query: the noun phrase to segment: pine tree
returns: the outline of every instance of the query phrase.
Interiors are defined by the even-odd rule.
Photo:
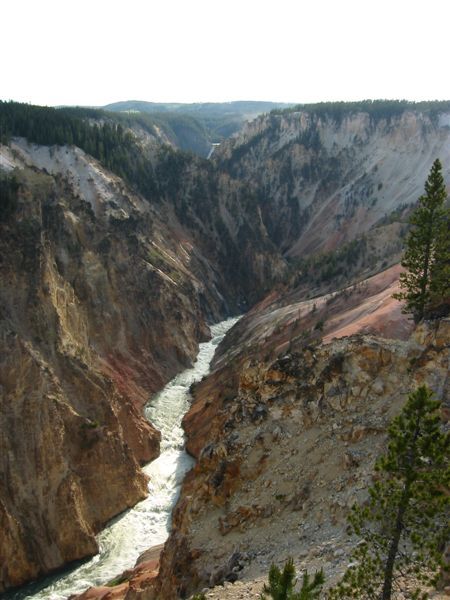
[[[375,600],[391,600],[402,589],[402,578],[415,578],[419,586],[436,582],[442,562],[442,551],[449,540],[450,476],[449,461],[450,433],[442,433],[439,412],[440,403],[432,398],[433,394],[425,385],[409,395],[407,403],[399,416],[394,419],[389,429],[389,441],[387,453],[377,463],[378,480],[369,491],[369,499],[366,505],[353,507],[349,520],[350,531],[361,538],[352,555],[352,563],[337,586],[329,592],[329,599],[353,598]],[[412,598],[427,598],[417,589]]]
[[[299,592],[294,591],[296,583],[296,570],[292,558],[286,562],[282,572],[276,565],[272,565],[269,572],[269,584],[264,585],[263,592],[260,596],[261,600],[267,600],[270,598],[273,600],[316,600],[318,599],[324,583],[324,575],[322,570],[315,573],[312,582],[307,571],[304,574],[302,580],[302,586]]]
[[[14,174],[13,175],[0,173],[0,222],[7,220],[14,211],[17,205],[18,193],[20,186]]]
[[[295,600],[318,600],[320,596],[325,579],[322,569],[321,571],[316,572],[311,582],[308,571],[304,572],[302,580],[302,585],[300,591],[296,596],[294,595]]]
[[[406,301],[403,312],[412,313],[416,323],[421,321],[430,311],[438,306],[450,296],[450,212],[444,205],[447,196],[440,161],[435,159],[425,186],[425,194],[419,198],[419,205],[412,215],[411,219],[412,229],[406,241],[406,247],[402,261],[402,265],[406,270],[400,276],[400,286],[404,291],[394,295],[397,299]]]

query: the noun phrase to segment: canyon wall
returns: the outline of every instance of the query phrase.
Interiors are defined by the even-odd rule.
[[[185,598],[205,588],[213,588],[207,598],[258,598],[272,562],[281,565],[292,556],[299,571],[324,568],[328,585],[336,581],[345,570],[354,541],[346,535],[346,518],[352,505],[363,500],[372,481],[374,462],[385,447],[387,427],[404,403],[409,392],[425,382],[442,402],[442,418],[447,421],[450,413],[450,323],[448,319],[432,324],[424,324],[404,340],[358,333],[352,336],[305,343],[298,340],[277,357],[243,360],[233,373],[233,359],[220,361],[213,373],[195,388],[195,402],[184,420],[190,450],[197,458],[196,466],[187,476],[173,518],[173,530],[161,556],[159,575],[151,581],[130,581],[126,599]],[[239,586],[229,585],[239,579]]]
[[[97,551],[95,535],[111,517],[140,500],[147,494],[146,479],[138,466],[158,456],[159,434],[144,418],[141,411],[148,397],[195,358],[199,342],[209,337],[207,322],[216,321],[250,301],[246,288],[255,298],[283,266],[283,261],[267,253],[266,264],[257,255],[266,256],[262,245],[249,248],[245,279],[237,274],[227,286],[219,262],[234,241],[230,235],[227,243],[216,244],[210,255],[193,223],[194,234],[180,223],[168,202],[153,206],[81,150],[74,147],[41,147],[18,139],[1,149],[2,171],[13,172],[20,184],[18,202],[13,213],[2,215],[0,246],[1,373],[0,466],[2,485],[0,493],[1,553],[0,589],[18,585]],[[254,266],[256,285],[250,286],[248,280]]]
[[[338,112],[326,104],[271,113],[254,120],[235,136],[221,145],[214,155],[217,165],[237,179],[250,182],[271,239],[283,253],[292,258],[330,250],[361,235],[401,206],[415,203],[423,191],[424,184],[434,159],[440,158],[444,166],[444,179],[450,181],[450,116],[447,112],[406,109],[390,114],[382,105],[377,109],[376,104],[366,110],[343,106]]]
[[[146,496],[146,479],[138,466],[158,456],[159,434],[142,416],[142,407],[154,391],[195,357],[198,341],[207,337],[208,331],[200,307],[201,286],[183,265],[189,259],[182,254],[174,269],[178,282],[150,262],[152,253],[173,251],[167,245],[158,247],[158,225],[133,196],[128,196],[120,180],[107,174],[81,152],[58,150],[54,161],[75,161],[79,179],[75,184],[69,176],[51,175],[33,165],[30,155],[17,149],[15,158],[8,150],[11,162],[20,168],[21,195],[14,216],[1,224],[1,385],[0,450],[1,492],[0,589],[16,585],[97,551],[94,535],[114,515]],[[211,311],[219,312],[212,302]]]

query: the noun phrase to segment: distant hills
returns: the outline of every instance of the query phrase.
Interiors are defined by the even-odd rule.
[[[192,151],[203,156],[207,156],[213,143],[219,143],[241,129],[242,125],[247,121],[251,120],[262,114],[275,110],[290,108],[293,104],[260,101],[240,101],[217,103],[157,103],[134,100],[129,100],[109,104],[100,108],[108,111],[126,113],[138,113],[151,115],[152,120],[158,124],[166,131],[173,134],[177,146],[184,150]]]
[[[249,117],[254,117],[258,115],[276,109],[292,107],[294,103],[282,103],[259,101],[238,101],[214,103],[158,103],[134,100],[128,100],[105,105],[100,108],[117,112],[128,111],[133,111],[153,113],[166,112],[175,112],[194,115],[202,118],[213,117],[228,117],[232,116]]]

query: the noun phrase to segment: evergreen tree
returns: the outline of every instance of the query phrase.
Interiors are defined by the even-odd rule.
[[[401,578],[407,579],[413,577],[422,585],[436,582],[442,561],[442,552],[449,539],[450,476],[449,461],[450,433],[442,433],[438,409],[441,403],[432,399],[433,394],[425,385],[409,395],[408,400],[400,415],[394,419],[389,429],[389,441],[387,453],[376,464],[378,479],[369,492],[368,504],[353,507],[349,520],[351,532],[362,538],[353,553],[351,565],[338,585],[329,592],[329,599],[352,598],[378,600],[389,600],[396,597],[402,586]],[[417,589],[412,598],[427,598]]]
[[[16,208],[19,188],[20,186],[14,174],[4,174],[0,173],[0,222],[6,221]]]
[[[400,275],[400,286],[404,291],[394,295],[397,299],[406,301],[403,311],[413,314],[415,322],[419,322],[433,309],[437,307],[450,296],[450,237],[449,233],[450,212],[444,205],[446,198],[446,190],[442,174],[442,167],[440,161],[436,158],[425,185],[425,194],[419,198],[419,205],[411,217],[411,223],[413,227],[406,241],[406,247],[402,261],[402,266],[407,270]]]
[[[307,571],[303,574],[302,586],[299,592],[295,592],[294,588],[296,584],[296,570],[292,559],[289,559],[284,566],[282,572],[276,565],[272,565],[269,572],[269,584],[264,585],[263,592],[260,596],[261,600],[267,600],[270,598],[273,600],[318,600],[324,581],[323,571],[316,572],[312,581],[311,581]]]
[[[325,579],[322,569],[314,574],[312,581],[311,580],[307,570],[303,573],[302,584],[299,594],[292,596],[296,600],[318,600],[320,596]]]
[[[7,141],[12,135],[25,137],[31,142],[44,145],[57,145],[74,144],[102,162],[106,167],[124,179],[148,199],[157,201],[159,192],[151,161],[143,154],[142,149],[136,138],[117,121],[121,116],[90,109],[68,108],[59,109],[9,102],[0,101],[0,140]],[[104,120],[103,124],[91,121]]]

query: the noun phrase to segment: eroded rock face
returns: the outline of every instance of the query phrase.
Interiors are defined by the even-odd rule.
[[[219,211],[232,211],[243,191],[225,179],[222,203],[217,200],[216,178],[200,159],[154,153],[160,186],[158,200],[145,199],[132,191],[124,182],[76,147],[41,147],[16,138],[9,147],[0,146],[1,170],[15,171],[21,184],[18,205],[13,214],[0,218],[0,310],[0,368],[1,386],[0,443],[0,518],[2,524],[0,590],[20,584],[96,551],[95,533],[115,514],[134,504],[146,494],[146,481],[138,466],[158,456],[159,434],[144,418],[141,411],[149,397],[195,358],[199,342],[208,339],[207,320],[215,322],[257,298],[286,267],[257,221],[254,228],[244,210],[223,221]],[[230,256],[245,257],[245,266],[237,270]]]
[[[388,424],[399,411],[411,389],[426,382],[443,402],[442,416],[446,418],[450,397],[448,370],[450,355],[450,320],[443,320],[437,324],[421,326],[408,341],[392,340],[360,335],[335,340],[327,344],[299,348],[272,361],[255,361],[240,368],[234,395],[224,396],[217,388],[221,375],[214,373],[196,388],[194,404],[185,421],[190,447],[198,458],[195,468],[188,474],[173,519],[174,527],[162,555],[160,572],[155,585],[130,590],[126,598],[185,598],[195,591],[234,579],[260,580],[266,577],[271,562],[294,557],[299,569],[325,568],[328,582],[332,582],[344,570],[352,542],[345,535],[346,517],[351,506],[364,498],[372,479],[374,462],[383,449]],[[204,435],[202,415],[210,422],[208,440]],[[201,449],[193,443],[199,431],[205,445]],[[208,404],[219,404],[213,416],[208,412]]]
[[[69,561],[95,553],[97,549],[94,534],[114,515],[146,496],[146,480],[139,468],[139,459],[150,459],[158,454],[158,433],[143,420],[127,398],[120,395],[114,385],[90,364],[76,362],[62,355],[51,361],[17,333],[2,328],[2,353],[1,452],[2,488],[0,506],[2,529],[0,552],[2,557],[1,580],[4,587],[16,585],[62,565]],[[121,423],[121,403],[125,404],[129,430],[124,430]]]
[[[10,167],[17,167],[21,186],[18,206],[13,216],[0,224],[0,313],[0,483],[0,591],[20,584],[97,551],[95,535],[110,518],[143,498],[147,494],[146,478],[138,466],[158,456],[160,434],[143,418],[142,409],[149,396],[195,357],[199,341],[207,339],[208,331],[203,315],[217,320],[225,311],[222,297],[207,290],[211,267],[191,271],[193,243],[161,221],[148,204],[128,190],[119,178],[112,176],[78,149],[41,149],[24,145],[7,151]]]
[[[323,110],[299,110],[261,116],[251,122],[237,135],[223,143],[214,154],[217,164],[237,179],[248,181],[259,200],[262,218],[271,239],[285,253],[296,258],[330,250],[368,230],[381,219],[402,205],[415,203],[423,191],[423,186],[434,159],[440,157],[446,169],[445,178],[448,182],[450,174],[449,114],[433,115],[417,110],[406,110],[400,114],[387,118],[383,115],[375,116],[363,111],[348,110],[340,116]]]
[[[0,494],[0,518],[2,523],[0,589],[17,585],[61,566],[67,562],[95,553],[97,549],[94,534],[112,517],[146,496],[146,479],[138,466],[156,457],[159,450],[159,434],[142,416],[142,407],[149,394],[195,354],[197,338],[207,334],[191,322],[183,350],[169,360],[168,370],[161,369],[151,350],[161,332],[144,323],[152,318],[150,278],[143,282],[138,264],[132,270],[128,247],[132,235],[119,231],[106,234],[104,219],[95,216],[86,203],[75,197],[68,185],[39,172],[28,170],[23,179],[22,195],[15,222],[2,224],[1,245],[1,355],[0,468],[2,484]],[[171,356],[178,344],[167,337],[159,352]]]

